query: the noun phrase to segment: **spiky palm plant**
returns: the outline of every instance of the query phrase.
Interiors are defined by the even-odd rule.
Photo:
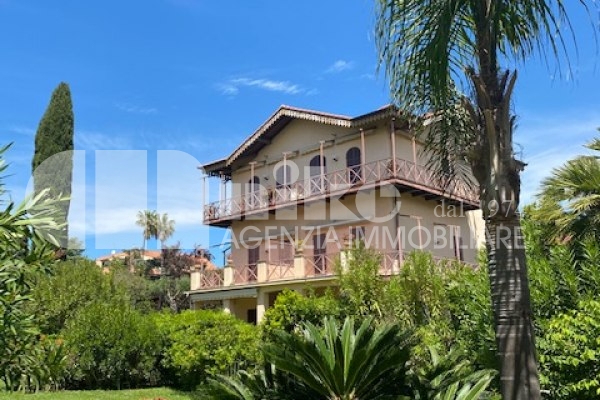
[[[600,239],[600,153],[594,155],[585,155],[579,156],[569,161],[562,166],[553,170],[551,176],[543,181],[540,206],[536,211],[537,217],[553,223],[555,237],[560,239],[569,238],[579,241],[586,239]],[[600,137],[585,146],[596,152],[600,152]]]
[[[525,165],[516,158],[513,146],[514,115],[511,109],[511,101],[517,77],[516,71],[502,68],[501,63],[526,61],[535,52],[560,58],[568,53],[565,35],[570,29],[565,0],[378,0],[376,36],[381,65],[385,68],[394,100],[409,116],[431,113],[423,130],[431,167],[438,172],[442,182],[451,183],[453,177],[474,178],[477,184],[487,231],[486,240],[503,399],[540,399],[540,395],[525,254],[520,233],[520,220],[518,210],[520,195],[520,174]],[[581,0],[575,3],[588,7],[597,4],[592,0]]]
[[[275,341],[266,347],[266,357],[276,368],[289,374],[317,393],[319,399],[341,400],[394,398],[409,393],[405,381],[407,368],[406,363],[409,358],[408,335],[404,334],[394,325],[374,327],[372,319],[366,319],[356,330],[353,319],[347,318],[341,326],[333,319],[325,319],[322,330],[311,323],[306,323],[300,334],[277,332]]]
[[[356,329],[353,319],[347,318],[341,327],[335,319],[325,319],[322,329],[310,323],[303,323],[301,331],[293,333],[278,331],[273,333],[274,339],[265,347],[265,360],[267,364],[265,370],[253,375],[242,373],[238,379],[226,378],[222,377],[216,382],[212,394],[214,398],[247,399],[291,399],[342,400],[403,399],[410,395],[410,388],[406,385],[407,363],[409,356],[409,335],[401,332],[397,326],[389,325],[374,327],[372,319],[366,319]]]

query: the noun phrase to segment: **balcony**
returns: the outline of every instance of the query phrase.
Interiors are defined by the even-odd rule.
[[[261,187],[253,192],[244,195],[210,203],[204,206],[204,224],[227,226],[233,218],[234,219],[320,199],[330,196],[339,196],[355,192],[361,189],[367,189],[387,184],[393,184],[401,191],[423,196],[427,199],[445,199],[452,203],[462,203],[466,209],[474,209],[479,207],[478,194],[473,188],[469,188],[464,182],[457,180],[451,183],[450,188],[445,190],[438,179],[425,167],[403,159],[384,159],[331,172],[295,182],[289,185],[284,185],[268,187]]]
[[[259,262],[253,265],[244,265],[228,266],[223,269],[218,270],[196,271],[191,274],[191,291],[206,291],[247,286],[277,284],[286,282],[293,283],[331,279],[335,278],[335,266],[338,261],[342,267],[345,263],[346,251],[313,255],[296,254],[292,259],[281,260],[276,262]],[[392,251],[380,252],[380,275],[385,276],[390,276],[398,274],[404,259],[403,251],[394,250]],[[443,262],[450,259],[434,258],[438,262]]]

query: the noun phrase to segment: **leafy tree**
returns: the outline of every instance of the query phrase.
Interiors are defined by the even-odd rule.
[[[64,225],[63,229],[55,233],[62,248],[67,248],[68,232],[68,212],[69,212],[73,163],[74,135],[74,117],[70,89],[67,83],[61,82],[53,92],[48,106],[39,124],[35,139],[35,151],[32,162],[32,170],[34,178],[34,192],[38,194],[47,189],[49,197],[56,198],[62,195],[65,199],[60,206],[59,224]]]
[[[145,280],[149,296],[154,302],[156,310],[161,310],[167,307],[174,313],[189,309],[189,299],[185,294],[185,292],[190,290],[190,277],[185,275],[178,278],[174,278],[167,276],[163,276],[158,279],[152,280]]]
[[[519,232],[520,173],[525,165],[515,157],[513,146],[514,115],[511,111],[511,101],[517,77],[516,71],[504,70],[500,62],[526,61],[533,52],[558,56],[567,54],[563,26],[570,27],[565,0],[527,1],[447,0],[378,0],[376,35],[380,62],[384,67],[389,79],[393,98],[409,116],[433,112],[424,130],[429,163],[443,184],[451,185],[455,176],[470,180],[469,168],[478,185],[482,211],[488,233],[486,243],[498,348],[503,398],[508,399],[540,399],[534,340],[525,254]],[[580,4],[587,8],[595,2],[580,0]]]
[[[29,307],[32,300],[32,291],[35,275],[46,270],[54,261],[55,250],[59,243],[52,233],[61,230],[64,226],[56,222],[59,214],[58,207],[61,199],[49,198],[47,189],[27,198],[21,203],[17,205],[11,201],[0,199],[0,205],[4,208],[0,209],[0,378],[4,383],[5,388],[9,390],[38,388],[44,384],[43,379],[47,372],[45,366],[38,363],[41,350],[38,339],[39,331],[35,323],[34,316]],[[0,174],[6,171],[7,166],[3,156],[8,147],[0,148]],[[0,196],[4,197],[6,193],[0,175]]]
[[[596,300],[586,300],[579,303],[576,309],[561,313],[544,324],[544,332],[540,340],[540,358],[543,386],[550,391],[549,399],[578,399],[582,400],[599,398],[600,392],[600,365],[598,361],[600,357],[600,303]]]
[[[123,283],[113,281],[112,276],[105,274],[90,260],[71,260],[58,263],[50,271],[51,275],[41,274],[36,276],[33,297],[32,311],[35,312],[40,329],[45,334],[59,334],[72,319],[85,309],[97,303],[118,302],[125,305],[129,303],[129,296]]]
[[[376,316],[380,318],[382,314],[380,302],[383,296],[384,282],[379,272],[381,263],[381,255],[365,247],[364,243],[357,241],[355,246],[347,250],[344,257],[345,261],[339,260],[336,265],[336,270],[339,277],[340,293],[344,310],[348,315],[368,317],[366,316]]]
[[[160,261],[152,260],[147,263],[147,268],[151,270],[160,266],[161,271],[161,275],[159,279],[150,284],[154,296],[157,301],[158,309],[162,309],[167,304],[173,312],[189,308],[189,300],[185,295],[185,291],[190,289],[189,273],[194,264],[194,255],[183,252],[178,245],[162,248]]]

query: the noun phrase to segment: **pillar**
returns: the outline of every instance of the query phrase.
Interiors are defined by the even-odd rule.
[[[259,288],[257,294],[257,301],[256,312],[257,324],[261,322],[264,317],[266,310],[269,306],[268,301],[268,294],[263,288]]]

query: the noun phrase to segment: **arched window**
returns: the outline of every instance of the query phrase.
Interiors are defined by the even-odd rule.
[[[258,176],[254,176],[254,177],[248,180],[246,191],[247,193],[251,193],[256,191],[259,190],[260,183],[260,179]]]
[[[278,188],[285,186],[289,186],[291,183],[291,169],[289,165],[283,165],[285,166],[281,166],[277,169],[275,174],[276,186]]]
[[[260,178],[257,176],[252,177],[254,178],[249,179],[248,183],[246,184],[245,193],[246,202],[248,207],[252,208],[256,207],[259,203],[258,197],[260,188]]]
[[[326,173],[326,158],[319,155],[318,155],[316,156],[315,156],[311,159],[309,164],[310,168],[310,177],[318,175],[322,174],[321,173],[321,164],[323,167],[323,172]]]
[[[310,193],[315,194],[320,193],[325,191],[325,180],[323,176],[321,176],[321,172],[326,173],[326,158],[319,155],[312,157],[309,163],[310,175]]]
[[[361,161],[361,152],[359,148],[353,147],[348,150],[346,154],[346,165],[348,169],[348,175],[350,183],[355,183],[360,182],[362,178]]]

